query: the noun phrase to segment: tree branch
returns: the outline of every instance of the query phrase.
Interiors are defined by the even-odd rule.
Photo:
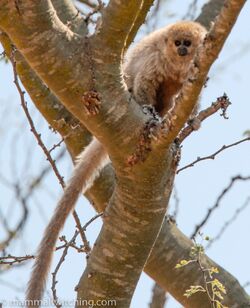
[[[158,142],[169,145],[177,135],[187,120],[193,109],[198,99],[199,94],[206,80],[207,74],[212,64],[216,59],[224,44],[238,16],[246,1],[247,0],[226,0],[212,27],[206,37],[201,48],[197,52],[197,54],[193,62],[188,79],[184,84],[181,91],[175,101],[173,108],[168,113],[165,118],[165,127],[160,130],[160,137]]]
[[[228,145],[223,145],[220,149],[209,155],[202,157],[197,157],[197,159],[188,164],[183,167],[182,167],[177,170],[177,174],[182,171],[188,168],[192,167],[199,162],[206,160],[214,160],[216,156],[222,152],[223,151],[227,149],[238,145],[244,142],[246,142],[250,141],[250,137],[249,137],[242,139],[238,141]]]
[[[95,42],[101,42],[106,48],[101,52],[108,53],[112,52],[121,56],[123,50],[125,46],[129,46],[127,40],[131,41],[136,33],[138,29],[143,22],[149,9],[153,3],[153,0],[140,0],[136,1],[130,0],[124,0],[118,1],[114,0],[110,0],[107,7],[102,14],[102,21],[101,25],[98,30],[99,33],[95,39]]]
[[[211,303],[206,294],[200,292],[195,294],[188,298],[184,296],[185,291],[192,285],[203,285],[203,278],[202,274],[195,264],[194,264],[176,270],[175,265],[182,260],[189,260],[191,249],[193,246],[193,242],[182,233],[171,221],[166,219],[145,267],[145,272],[174,297],[184,306],[188,308],[211,308]],[[248,295],[233,276],[205,255],[202,258],[202,263],[205,268],[217,267],[220,272],[214,276],[222,282],[228,292],[225,296],[222,302],[224,306],[233,307],[237,302],[237,307],[249,307],[250,303]]]
[[[155,283],[152,292],[152,298],[151,302],[149,306],[151,308],[164,308],[167,301],[166,291],[160,287],[157,283]]]
[[[151,162],[143,168],[132,168],[132,170],[125,170],[125,174],[121,169],[117,173],[117,185],[109,205],[106,209],[103,216],[104,222],[103,226],[91,254],[86,268],[77,288],[78,294],[78,298],[92,299],[94,302],[102,298],[109,299],[115,299],[118,307],[128,307],[137,282],[160,227],[166,208],[166,203],[172,189],[173,174],[175,171],[174,162],[170,160],[172,155],[168,152],[168,158],[162,159],[162,164]],[[162,178],[161,185],[154,183],[159,174]],[[163,152],[158,154],[162,157]]]
[[[73,157],[77,156],[81,151],[90,141],[90,135],[79,121],[75,119],[61,103],[58,99],[30,67],[18,50],[15,50],[15,57],[17,72],[24,86],[36,107],[47,121],[51,127],[60,133],[64,139],[64,141],[72,156]],[[4,48],[7,56],[10,57],[13,45],[6,33],[0,31],[0,41]]]
[[[211,0],[203,6],[201,14],[200,14],[196,20],[196,21],[201,23],[202,25],[208,29],[210,28],[211,24],[211,23],[216,17],[219,13],[221,9],[224,4],[225,0]]]
[[[125,216],[126,218],[130,214],[129,218],[132,217],[136,218],[136,216],[133,211],[134,211],[137,209],[136,205],[137,201],[139,204],[143,203],[144,199],[138,200],[139,199],[139,195],[138,197],[135,201],[135,208],[131,209],[131,208],[122,207],[122,203],[124,206],[126,203],[121,202],[121,207],[124,211],[125,208],[127,212]],[[164,259],[163,257],[162,260],[155,259],[155,265],[160,263],[166,269],[168,269],[168,266],[166,266],[166,262],[168,262],[166,257],[169,253],[169,250],[165,251],[161,251],[163,252]],[[159,277],[156,273],[158,269],[157,267],[157,270],[151,269],[151,273],[153,272],[157,277],[158,280],[160,276],[159,274]],[[183,295],[183,293],[180,293],[174,296],[179,297],[181,302]],[[122,255],[119,250],[117,256],[118,258],[122,258]],[[125,192],[126,190],[128,188],[125,184],[123,188]],[[138,234],[141,236],[138,238],[142,240],[142,238],[143,234],[142,233]],[[108,258],[110,257],[109,252],[111,251],[105,251],[109,254],[105,256]],[[180,247],[181,245],[181,249],[183,249],[182,243],[177,243]],[[199,277],[199,273],[195,273],[195,269],[193,272],[196,274],[196,280],[198,275]],[[165,281],[160,284],[163,284],[166,288],[167,282],[166,284]],[[129,226],[131,231],[134,230],[133,226]],[[120,179],[118,179],[118,182],[121,187],[123,183],[119,182]],[[137,279],[134,275],[133,277],[133,282]],[[116,237],[111,237],[110,240],[116,239]],[[196,306],[195,306],[195,302],[194,305],[192,307],[202,307],[198,305]],[[122,245],[122,242],[124,240],[122,237],[122,239],[123,240],[118,243]],[[239,292],[239,296],[241,296],[243,292]],[[175,276],[175,281],[178,280],[180,280]],[[138,167],[137,172],[140,172],[138,171],[142,172],[141,171]],[[142,208],[142,213],[140,213],[140,215],[145,212],[144,211]],[[135,268],[139,269],[139,273],[140,271],[140,266]],[[145,250],[141,253],[145,253],[145,257],[146,255]],[[138,208],[139,211],[141,209],[139,205]],[[116,227],[121,223],[119,222],[118,222]],[[70,98],[72,99],[73,97],[73,101],[75,96],[74,96]],[[190,244],[189,242],[189,248],[187,249],[190,249]],[[157,168],[155,172],[157,172],[158,169]],[[137,178],[142,178],[141,174],[140,177]],[[129,197],[133,198],[133,195]],[[185,282],[185,278],[183,281],[183,283]],[[137,277],[139,274],[136,273]],[[163,275],[167,276],[166,273]],[[143,241],[141,242],[144,244],[145,244]],[[90,275],[90,277],[92,273],[89,273]],[[244,293],[242,297],[244,298]],[[128,301],[129,299],[127,298],[126,300]],[[130,177],[129,171],[128,174]],[[162,245],[162,242],[159,243]],[[88,278],[93,278],[93,276],[91,277]],[[118,283],[119,281],[120,280],[116,281]],[[182,281],[179,281],[179,283],[182,282]],[[76,77],[78,76],[80,75],[76,75]],[[124,109],[124,111],[128,111],[126,110]],[[129,170],[125,170],[126,172]],[[142,197],[142,193],[140,196]],[[110,219],[109,217],[108,215],[108,219]],[[135,238],[136,236],[137,234],[135,234]],[[235,294],[237,293],[233,293],[233,295]],[[141,227],[144,228],[145,226]],[[168,246],[165,247],[169,247],[169,244]],[[76,97],[79,98],[79,96]],[[166,201],[164,200],[163,200],[164,202]],[[96,243],[99,244],[99,243],[100,242]],[[176,248],[175,246],[174,250]],[[134,251],[137,252],[137,250]],[[132,290],[129,291],[132,292]],[[144,194],[145,196],[145,191]],[[149,231],[148,229],[147,232]],[[236,286],[237,288],[237,283]],[[178,285],[177,288],[178,290]],[[233,303],[236,301],[232,302]],[[27,46],[29,46],[28,44]],[[243,305],[242,307],[244,307]],[[165,183],[164,184],[165,186]],[[109,212],[108,213],[109,215]],[[118,231],[119,233],[119,230]],[[152,238],[151,239],[152,241]],[[148,243],[149,245],[149,242]],[[141,259],[141,256],[140,257]],[[105,276],[105,273],[104,274]],[[174,291],[173,292],[174,294]],[[230,297],[230,294],[229,295]]]
[[[232,178],[228,186],[223,189],[223,190],[217,199],[214,205],[213,206],[209,208],[205,216],[199,224],[195,226],[195,230],[193,232],[191,236],[191,238],[195,238],[201,228],[205,225],[212,214],[219,206],[221,201],[223,198],[230,190],[236,181],[248,181],[250,180],[250,176],[245,176],[237,175]]]
[[[217,98],[216,102],[213,102],[212,105],[204,110],[200,111],[199,113],[194,119],[199,121],[201,122],[208,118],[210,116],[217,112],[218,110],[222,110],[221,116],[225,119],[229,119],[226,115],[227,108],[229,107],[231,103],[228,98],[226,94],[224,94],[224,95],[218,98]],[[181,130],[180,134],[179,132],[176,142],[181,143],[194,131],[193,125],[189,124]]]
[[[59,19],[54,8],[49,0],[39,1],[19,1],[17,7],[14,1],[10,1],[0,0],[1,7],[0,12],[0,26],[9,36],[12,41],[28,62],[31,67],[59,98],[62,103],[75,115],[77,114],[81,121],[87,117],[81,102],[81,98],[91,78],[86,61],[81,61],[84,56],[84,39],[74,33],[66,26]]]
[[[120,83],[120,57],[113,62],[112,53],[109,60],[103,62],[103,58],[99,58],[96,53],[104,48],[92,45],[90,39],[81,38],[75,34],[59,20],[53,7],[48,0],[39,2],[27,1],[18,2],[18,10],[13,2],[0,0],[1,7],[0,12],[0,25],[7,33],[32,68],[57,96],[65,107],[89,129],[105,146],[111,155],[119,156],[118,159],[124,159],[125,153],[130,153],[135,146],[139,134],[147,117],[142,113],[141,108],[134,103],[128,104]],[[97,110],[98,114],[91,114],[85,111],[89,109]],[[123,132],[126,126],[126,133]]]
[[[70,30],[83,36],[87,34],[87,26],[84,19],[81,15],[80,13],[73,4],[71,0],[52,0],[52,3],[56,11],[58,16],[63,23],[67,26],[68,26]]]

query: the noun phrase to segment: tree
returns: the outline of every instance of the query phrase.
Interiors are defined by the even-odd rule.
[[[206,79],[210,67],[220,52],[245,2],[241,0],[211,1],[205,6],[198,20],[208,27],[214,21],[203,47],[197,53],[194,66],[171,113],[161,122],[144,113],[134,101],[128,102],[127,95],[121,86],[120,73],[120,63],[124,53],[132,41],[139,28],[144,21],[153,1],[120,1],[110,0],[105,8],[100,1],[95,9],[101,12],[102,20],[97,22],[97,28],[92,36],[88,36],[88,25],[86,21],[92,20],[90,15],[83,19],[71,1],[11,1],[1,0],[0,19],[1,41],[7,55],[13,63],[14,68],[35,105],[50,125],[62,135],[68,150],[73,159],[89,141],[90,134],[96,136],[104,146],[113,164],[104,169],[97,182],[89,191],[87,195],[98,211],[104,211],[102,228],[77,288],[78,297],[86,300],[115,299],[118,307],[128,307],[140,275],[143,270],[186,307],[211,307],[211,299],[206,292],[198,292],[187,298],[184,294],[189,286],[206,286],[201,269],[193,264],[177,270],[174,266],[181,260],[188,260],[193,242],[183,235],[178,229],[165,215],[179,161],[180,149],[178,144],[192,132],[190,125],[183,128],[195,104]],[[218,268],[218,274],[214,274],[226,289],[231,291],[224,295],[223,305],[231,307],[236,303],[241,307],[249,307],[249,298],[235,278],[221,267],[202,254],[199,260],[204,268]],[[204,119],[219,109],[228,107],[228,99],[224,96],[213,105],[199,114],[200,120]],[[25,107],[23,94],[20,89],[20,96]]]

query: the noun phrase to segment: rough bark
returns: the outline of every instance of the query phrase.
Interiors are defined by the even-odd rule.
[[[104,225],[80,284],[78,297],[96,299],[104,297],[116,298],[120,307],[127,307],[140,274],[159,231],[169,197],[174,176],[173,148],[170,144],[188,116],[193,103],[199,92],[209,67],[219,51],[230,30],[231,25],[244,1],[226,1],[228,5],[217,22],[217,32],[212,32],[206,47],[208,61],[199,62],[206,51],[198,56],[197,62],[202,73],[184,87],[184,100],[188,109],[182,110],[177,102],[174,113],[179,118],[175,131],[168,134],[168,143],[164,137],[161,145],[157,144],[144,163],[131,167],[127,165],[126,158],[129,153],[133,153],[143,125],[148,119],[133,102],[128,106],[126,96],[122,93],[119,78],[119,62],[126,42],[131,41],[134,34],[127,34],[138,28],[142,21],[135,12],[135,6],[146,4],[149,8],[152,1],[120,1],[123,9],[128,13],[122,16],[116,1],[111,1],[103,16],[104,24],[112,26],[110,32],[107,33],[109,27],[102,27],[96,36],[88,40],[78,36],[58,18],[50,1],[23,1],[17,9],[13,1],[0,1],[0,26],[5,30],[32,68],[46,84],[50,87],[67,109],[89,128],[91,132],[98,136],[106,146],[113,160],[117,177],[117,185],[110,204],[105,214]],[[166,220],[145,269],[150,275],[187,307],[206,307],[206,298],[193,297],[187,304],[182,291],[200,279],[200,272],[194,269],[194,278],[184,271],[185,279],[178,279],[178,274],[173,274],[173,279],[164,279],[174,259],[175,265],[177,256],[170,257],[168,240],[175,232],[168,229]],[[83,92],[94,89],[101,93],[102,103],[99,115],[88,117],[81,103]],[[230,292],[226,300],[229,303],[247,303],[247,296],[235,280],[234,292]],[[191,243],[180,241],[174,249],[180,248],[181,259],[191,247]],[[222,268],[220,273],[226,279],[225,284],[233,281]],[[217,39],[218,45],[214,50],[213,34]],[[99,52],[102,42],[106,48],[104,53]],[[114,8],[118,8],[112,21]],[[113,275],[109,274],[110,269],[114,269]],[[84,50],[79,50],[81,46],[86,46]],[[154,153],[157,147],[157,160]],[[163,256],[159,254],[164,247]],[[90,51],[94,51],[90,60]],[[64,68],[58,65],[64,63]],[[172,283],[174,289],[167,283]],[[123,19],[119,25],[119,18]],[[231,12],[228,16],[225,12]],[[44,61],[40,61],[41,56]],[[180,233],[177,238],[181,238]],[[93,295],[93,285],[95,290]]]

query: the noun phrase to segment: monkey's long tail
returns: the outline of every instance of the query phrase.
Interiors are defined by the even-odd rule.
[[[72,176],[66,187],[63,195],[60,200],[50,221],[45,231],[39,246],[36,259],[28,286],[26,297],[26,305],[29,307],[36,307],[40,306],[48,274],[52,260],[54,250],[60,231],[64,225],[67,218],[73,209],[78,198],[81,192],[85,192],[91,185],[101,170],[109,161],[108,155],[102,145],[95,138],[80,155]]]

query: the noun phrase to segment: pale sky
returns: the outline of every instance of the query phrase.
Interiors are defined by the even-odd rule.
[[[243,133],[250,128],[249,120],[250,112],[249,94],[250,50],[249,22],[250,10],[250,3],[247,2],[219,58],[213,66],[209,74],[210,78],[208,86],[202,94],[201,105],[203,109],[208,106],[226,91],[232,103],[228,111],[229,120],[225,120],[216,113],[203,123],[201,129],[186,140],[183,146],[182,157],[180,167],[194,160],[199,156],[205,156],[217,151],[223,144],[230,144],[243,138]],[[206,213],[208,208],[213,205],[220,193],[230,181],[231,177],[240,174],[245,176],[250,175],[249,157],[250,151],[250,143],[245,143],[221,153],[215,160],[204,161],[191,168],[185,170],[176,176],[176,189],[181,203],[177,220],[178,226],[188,237]],[[42,166],[47,166],[44,155],[29,130],[27,122],[21,109],[18,94],[12,82],[13,78],[11,66],[0,61],[0,112],[1,116],[0,131],[0,154],[1,174],[5,174],[8,180],[17,175],[23,182],[23,190],[33,175],[37,175]],[[225,233],[207,252],[211,258],[225,268],[243,284],[250,280],[250,272],[248,264],[250,256],[249,239],[249,225],[250,205],[244,211]],[[21,238],[13,242],[8,252],[15,255],[21,255],[34,253],[46,224],[58,199],[61,189],[54,175],[50,173],[29,204],[30,216]],[[222,202],[220,208],[215,212],[202,232],[213,238],[219,231],[225,222],[233,216],[236,209],[242,205],[249,195],[249,181],[236,183],[234,187]],[[58,294],[65,299],[75,299],[74,287],[78,281],[79,275],[83,268],[84,257],[70,251],[58,277]],[[1,273],[0,280],[1,285],[0,300],[8,300],[18,298],[23,299],[24,295],[23,291],[30,272],[31,261],[27,266]],[[147,307],[151,298],[152,280],[142,273],[131,306],[132,308]],[[14,203],[9,191],[0,180],[0,213],[8,214],[12,219],[10,223],[14,223],[20,214],[20,206]],[[158,27],[180,19],[186,10],[183,1],[169,1],[168,6],[162,11]],[[44,122],[33,108],[29,107],[34,115],[36,125],[49,148],[58,138],[50,132]],[[82,197],[78,204],[77,209],[84,222],[96,214],[90,205]],[[100,230],[101,219],[91,225],[87,231],[88,238],[92,244]],[[58,164],[60,171],[66,177],[70,174],[72,166],[68,156]],[[74,231],[74,223],[71,217],[62,233],[71,237]],[[166,307],[173,308],[181,307],[172,298]],[[170,18],[167,12],[175,12],[174,17]],[[13,284],[21,289],[13,289],[8,283]],[[137,37],[143,36],[143,27]],[[201,5],[205,1],[198,1]]]

